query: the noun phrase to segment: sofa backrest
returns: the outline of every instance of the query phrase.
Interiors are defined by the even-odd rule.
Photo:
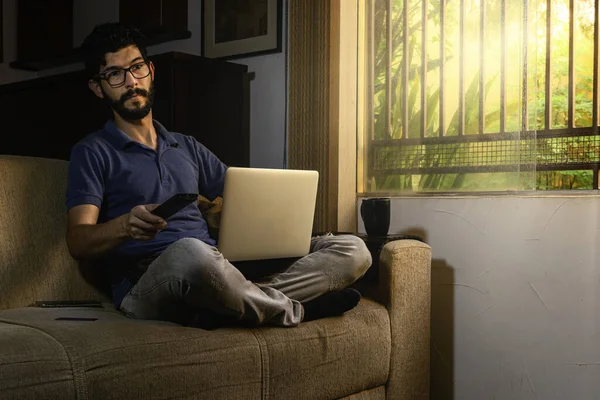
[[[108,300],[102,293],[86,282],[81,273],[77,262],[72,259],[66,245],[66,214],[65,201],[68,161],[18,156],[2,156],[0,158],[0,309],[24,307],[38,300]]]

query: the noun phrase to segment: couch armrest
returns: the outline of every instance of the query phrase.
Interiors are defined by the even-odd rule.
[[[380,252],[378,280],[377,284],[364,282],[360,288],[366,296],[370,297],[386,306],[390,316],[392,349],[390,364],[390,373],[387,385],[387,399],[429,399],[430,365],[430,315],[431,293],[431,248],[427,244],[414,240],[398,240],[387,243]]]

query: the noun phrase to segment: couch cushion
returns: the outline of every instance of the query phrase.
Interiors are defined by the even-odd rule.
[[[256,339],[250,330],[236,329],[224,329],[212,331],[183,327],[165,322],[131,320],[112,310],[76,309],[50,309],[26,308],[0,311],[0,378],[0,398],[50,398],[36,396],[37,387],[30,384],[32,382],[49,387],[51,382],[64,382],[62,395],[53,398],[68,398],[78,391],[78,398],[101,399],[115,399],[136,398],[142,399],[187,398],[232,399],[261,398],[260,350]],[[15,337],[16,324],[27,325],[20,332],[27,343],[36,341],[35,345],[19,345],[21,356],[17,357],[5,353],[4,348],[17,345],[22,339]],[[54,317],[75,316],[96,317],[98,321],[55,321]],[[48,372],[40,369],[44,362],[54,363]],[[68,357],[71,366],[64,362]],[[41,335],[45,340],[35,339]],[[27,361],[32,367],[22,364]],[[18,389],[20,396],[14,396]]]
[[[362,299],[358,306],[342,317],[328,318],[300,324],[298,327],[289,329],[271,328],[263,328],[254,330],[261,345],[262,369],[265,376],[265,389],[271,399],[336,399],[385,384],[388,376],[391,347],[390,336],[390,324],[387,310],[381,305],[368,299]]]
[[[348,396],[341,399],[340,400],[386,400],[386,389],[384,385],[375,388],[371,389]]]
[[[43,331],[36,328],[10,323],[0,323],[0,398],[30,400],[47,398],[64,399],[74,398],[75,393],[71,366],[66,352],[61,344]]]
[[[44,399],[51,389],[62,398],[76,397],[93,399],[154,398],[268,399],[329,399],[342,397],[386,384],[390,357],[390,326],[386,308],[364,298],[356,308],[343,316],[304,323],[294,328],[220,329],[213,331],[182,327],[168,322],[131,320],[118,313],[108,304],[102,309],[73,308],[55,309],[25,308],[0,311],[0,398],[40,398],[39,391],[44,390]],[[94,317],[97,321],[55,321],[56,317]]]

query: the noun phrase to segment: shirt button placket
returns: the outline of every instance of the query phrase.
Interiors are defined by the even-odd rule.
[[[164,166],[161,162],[161,158],[164,152],[164,150],[159,152],[158,157],[158,163],[161,185],[166,186],[168,183],[168,176],[167,171]]]

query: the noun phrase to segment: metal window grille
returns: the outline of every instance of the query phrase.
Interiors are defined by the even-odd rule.
[[[386,176],[397,174],[448,174],[531,170],[542,171],[593,170],[593,187],[598,189],[598,172],[600,164],[600,137],[598,114],[599,103],[598,80],[599,0],[594,0],[593,47],[592,117],[590,127],[576,127],[574,122],[575,104],[575,59],[574,50],[575,8],[577,0],[567,0],[569,9],[568,68],[568,84],[566,126],[553,127],[551,118],[553,103],[551,82],[553,62],[551,48],[553,38],[552,10],[553,0],[539,0],[545,3],[545,64],[537,67],[545,69],[543,129],[532,129],[528,104],[528,78],[530,73],[527,22],[530,11],[528,1],[522,1],[521,17],[523,21],[520,68],[522,77],[520,117],[520,131],[507,132],[507,25],[506,0],[500,0],[500,75],[499,128],[497,132],[484,132],[486,113],[486,60],[484,56],[484,38],[486,22],[486,0],[479,1],[479,41],[480,49],[478,81],[478,117],[476,134],[467,133],[465,124],[467,87],[465,80],[465,0],[459,0],[458,22],[459,26],[458,43],[454,43],[458,58],[458,77],[458,93],[446,93],[444,85],[448,72],[444,61],[448,38],[446,34],[448,0],[440,0],[436,16],[439,20],[439,46],[427,41],[432,0],[420,0],[421,62],[419,71],[411,71],[406,53],[401,60],[399,73],[394,76],[392,69],[394,46],[408,47],[408,34],[397,35],[397,31],[409,32],[408,10],[417,3],[407,0],[367,0],[367,53],[368,99],[366,103],[371,116],[371,122],[367,128],[369,134],[367,164],[369,177]],[[436,133],[427,132],[426,122],[428,118],[427,85],[428,52],[437,51],[439,56],[439,115]],[[409,132],[408,104],[410,100],[408,84],[417,72],[421,80],[420,97],[419,131]],[[386,88],[382,108],[385,138],[376,138],[374,94],[377,86]],[[442,128],[447,126],[444,104],[451,95],[458,96],[456,131],[450,135]],[[392,110],[394,106],[392,96],[394,79],[401,81],[401,120],[398,126],[399,134],[393,132]],[[376,83],[376,54],[379,44],[374,42],[377,36],[385,41],[385,72],[383,82]],[[383,33],[376,34],[374,24],[376,1],[385,1],[386,16]],[[401,7],[404,16],[399,24],[394,25],[391,17],[393,7]]]

